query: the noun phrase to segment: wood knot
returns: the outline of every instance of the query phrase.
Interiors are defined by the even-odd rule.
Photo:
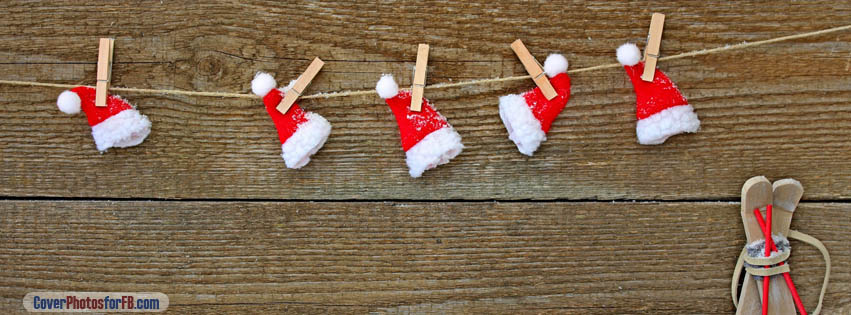
[[[200,58],[196,64],[196,72],[204,76],[218,78],[222,76],[223,70],[223,61],[212,55],[208,55]]]

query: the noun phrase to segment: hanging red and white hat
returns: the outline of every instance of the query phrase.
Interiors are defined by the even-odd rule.
[[[130,104],[118,96],[108,95],[105,108],[95,106],[96,89],[89,87],[81,86],[62,92],[57,99],[57,107],[66,114],[76,114],[83,110],[87,117],[97,149],[102,152],[112,147],[124,148],[140,144],[150,133],[151,123],[147,117],[141,114]]]
[[[558,95],[549,101],[538,87],[521,94],[513,94],[500,97],[499,102],[499,110],[500,116],[509,134],[509,139],[515,143],[519,151],[525,155],[532,156],[542,142],[546,140],[546,136],[553,122],[569,101],[571,84],[570,79],[566,72],[568,67],[568,62],[565,57],[559,54],[550,54],[544,62],[544,70],[549,78],[551,84]]]
[[[278,104],[283,100],[284,94],[292,88],[297,80],[292,80],[288,86],[278,89],[275,79],[269,73],[258,72],[252,82],[252,90],[254,94],[262,97],[266,109],[277,129],[282,150],[282,157],[288,168],[298,169],[309,163],[310,157],[318,151],[325,143],[331,131],[331,125],[325,118],[315,113],[302,110],[298,104],[293,104],[285,115],[276,109]]]
[[[421,176],[424,171],[449,162],[453,158],[457,156],[463,149],[460,136],[440,113],[436,111],[428,100],[423,97],[423,105],[420,112],[414,112],[410,110],[411,98],[411,91],[399,91],[397,84],[391,75],[385,74],[379,80],[376,87],[377,94],[384,99],[395,116],[399,128],[401,139],[401,144],[406,154],[406,162],[409,168],[410,175],[415,178]]]
[[[636,127],[636,132],[639,143],[646,145],[662,144],[671,136],[686,132],[698,132],[700,122],[692,107],[683,96],[673,82],[661,71],[656,68],[653,82],[642,81],[641,76],[644,70],[644,62],[640,61],[641,55],[637,46],[631,43],[626,43],[619,47],[616,53],[618,61],[623,65],[633,85],[636,96],[636,114],[638,121]]]

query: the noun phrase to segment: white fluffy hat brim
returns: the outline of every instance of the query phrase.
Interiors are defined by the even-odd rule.
[[[700,126],[700,122],[691,105],[680,105],[671,107],[638,121],[636,127],[636,133],[639,143],[645,145],[651,145],[662,144],[670,137],[684,132],[688,132],[692,133],[697,132]]]
[[[499,114],[509,134],[509,139],[513,141],[521,153],[528,156],[532,156],[542,142],[546,140],[546,135],[543,131],[540,121],[534,115],[527,104],[525,99],[522,95],[514,94],[499,97]]]
[[[309,163],[311,156],[317,152],[325,143],[331,131],[331,124],[323,117],[312,112],[308,112],[305,114],[307,121],[298,125],[297,129],[282,145],[282,157],[288,168],[298,169]]]
[[[459,154],[463,149],[460,136],[451,126],[447,126],[432,132],[425,137],[415,145],[406,151],[406,162],[409,168],[409,174],[415,178],[420,177],[425,171],[447,163]]]
[[[149,134],[151,130],[151,123],[149,119],[134,109],[126,109],[110,117],[98,124],[92,127],[92,133],[97,149],[102,152],[112,147],[122,148],[134,146],[142,143]]]

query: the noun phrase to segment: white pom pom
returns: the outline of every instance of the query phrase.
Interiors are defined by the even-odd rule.
[[[392,75],[388,74],[384,74],[377,83],[376,90],[379,96],[385,99],[392,98],[398,94],[398,86],[394,79]]]
[[[80,112],[81,106],[81,100],[77,93],[67,90],[60,94],[57,100],[57,105],[59,110],[67,114],[76,114]]]
[[[262,97],[269,93],[273,89],[277,86],[275,79],[268,73],[262,72],[258,72],[255,76],[251,83],[252,92],[257,95]]]
[[[640,51],[636,45],[632,43],[625,43],[618,48],[616,53],[618,61],[623,65],[628,66],[632,66],[636,64],[640,61],[641,57]]]
[[[561,73],[565,73],[568,68],[568,61],[563,55],[559,54],[550,54],[546,59],[544,65],[544,70],[550,78],[551,78]]]

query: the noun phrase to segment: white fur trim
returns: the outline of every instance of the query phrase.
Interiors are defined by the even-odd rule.
[[[299,125],[296,130],[282,145],[282,157],[288,168],[298,169],[306,165],[310,161],[310,157],[318,151],[325,143],[331,131],[331,124],[323,117],[312,112],[306,112],[307,121]]]
[[[60,111],[67,114],[76,114],[80,112],[81,108],[81,100],[78,94],[69,90],[66,90],[61,93],[57,99],[57,105]]]
[[[618,61],[623,65],[628,66],[632,66],[638,63],[642,57],[640,51],[636,45],[632,43],[626,43],[617,48],[616,54]]]
[[[540,121],[534,116],[531,110],[526,103],[525,99],[522,95],[514,94],[499,97],[499,114],[509,134],[509,139],[513,141],[521,153],[530,156],[536,151],[542,141],[546,141],[546,135],[543,131]]]
[[[112,147],[116,147],[121,148],[134,146],[140,144],[150,133],[151,123],[146,116],[141,114],[136,109],[126,109],[110,117],[98,124],[92,127],[92,133],[97,149],[102,152]]]
[[[392,75],[388,74],[383,74],[378,82],[377,81],[376,90],[379,96],[384,99],[392,98],[398,94],[398,86],[394,79]]]
[[[644,119],[638,120],[636,128],[636,133],[640,144],[649,145],[662,144],[671,136],[685,132],[695,133],[700,128],[700,122],[691,105],[679,105],[664,110]]]
[[[298,79],[294,79],[290,81],[287,86],[279,88],[283,93],[285,93],[292,89],[296,83]],[[299,77],[300,79],[300,76]]]
[[[568,68],[568,61],[563,55],[559,54],[550,54],[546,59],[544,65],[544,70],[547,74],[547,76],[551,78],[561,73],[565,73]]]
[[[453,158],[457,156],[464,148],[460,136],[450,125],[432,132],[425,137],[406,152],[406,162],[409,168],[410,175],[415,178],[420,177],[424,171],[449,162]]]
[[[276,80],[268,73],[262,72],[258,72],[255,76],[251,83],[252,92],[257,95],[263,97],[269,92],[277,86]]]

